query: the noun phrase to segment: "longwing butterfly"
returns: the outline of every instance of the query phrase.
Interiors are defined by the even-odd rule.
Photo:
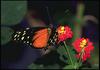
[[[52,30],[51,28],[43,27],[39,28],[41,27],[37,27],[35,28],[28,28],[22,29],[18,31],[16,31],[13,35],[13,41],[24,43],[34,48],[40,49],[43,48],[47,48],[47,47],[52,45],[56,45],[57,39],[57,33],[55,29]]]

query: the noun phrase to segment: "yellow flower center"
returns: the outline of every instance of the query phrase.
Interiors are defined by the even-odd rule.
[[[65,29],[63,25],[58,32],[58,33],[62,34],[66,32],[65,31],[64,29]]]
[[[86,39],[82,40],[82,42],[80,43],[80,47],[83,48],[85,47],[87,43]]]

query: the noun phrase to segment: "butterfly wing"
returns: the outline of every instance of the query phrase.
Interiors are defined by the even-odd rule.
[[[45,48],[47,45],[49,37],[51,33],[52,32],[49,33],[47,28],[43,29],[42,29],[34,33],[36,34],[33,36],[32,42],[33,40],[32,45],[36,48]]]

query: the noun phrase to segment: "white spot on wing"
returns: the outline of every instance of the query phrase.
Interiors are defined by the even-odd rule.
[[[26,42],[29,43],[29,41]]]
[[[21,32],[18,32],[19,35]]]
[[[23,40],[25,38],[23,37],[20,39]]]
[[[32,45],[32,43],[29,44]]]
[[[30,36],[26,37],[29,38],[29,37]]]
[[[27,31],[29,28],[26,28]]]
[[[16,36],[19,37],[19,36],[20,35]]]
[[[51,41],[52,43],[52,40]]]
[[[16,37],[18,35],[16,34],[14,37]]]
[[[23,32],[26,33],[26,31]]]
[[[23,33],[24,36],[26,33]]]
[[[13,39],[16,40],[16,39],[17,38]]]
[[[53,36],[53,40],[55,37],[56,36]]]
[[[54,40],[56,41],[58,39],[55,38]]]

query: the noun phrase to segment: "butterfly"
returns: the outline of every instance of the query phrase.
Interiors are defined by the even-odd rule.
[[[48,47],[53,46],[57,44],[58,39],[57,36],[58,38],[57,34],[56,29],[52,29],[47,27],[36,27],[32,28],[23,28],[25,29],[21,28],[20,30],[15,31],[12,37],[13,41],[23,43],[34,48],[39,49],[43,49],[41,48],[47,49]]]

